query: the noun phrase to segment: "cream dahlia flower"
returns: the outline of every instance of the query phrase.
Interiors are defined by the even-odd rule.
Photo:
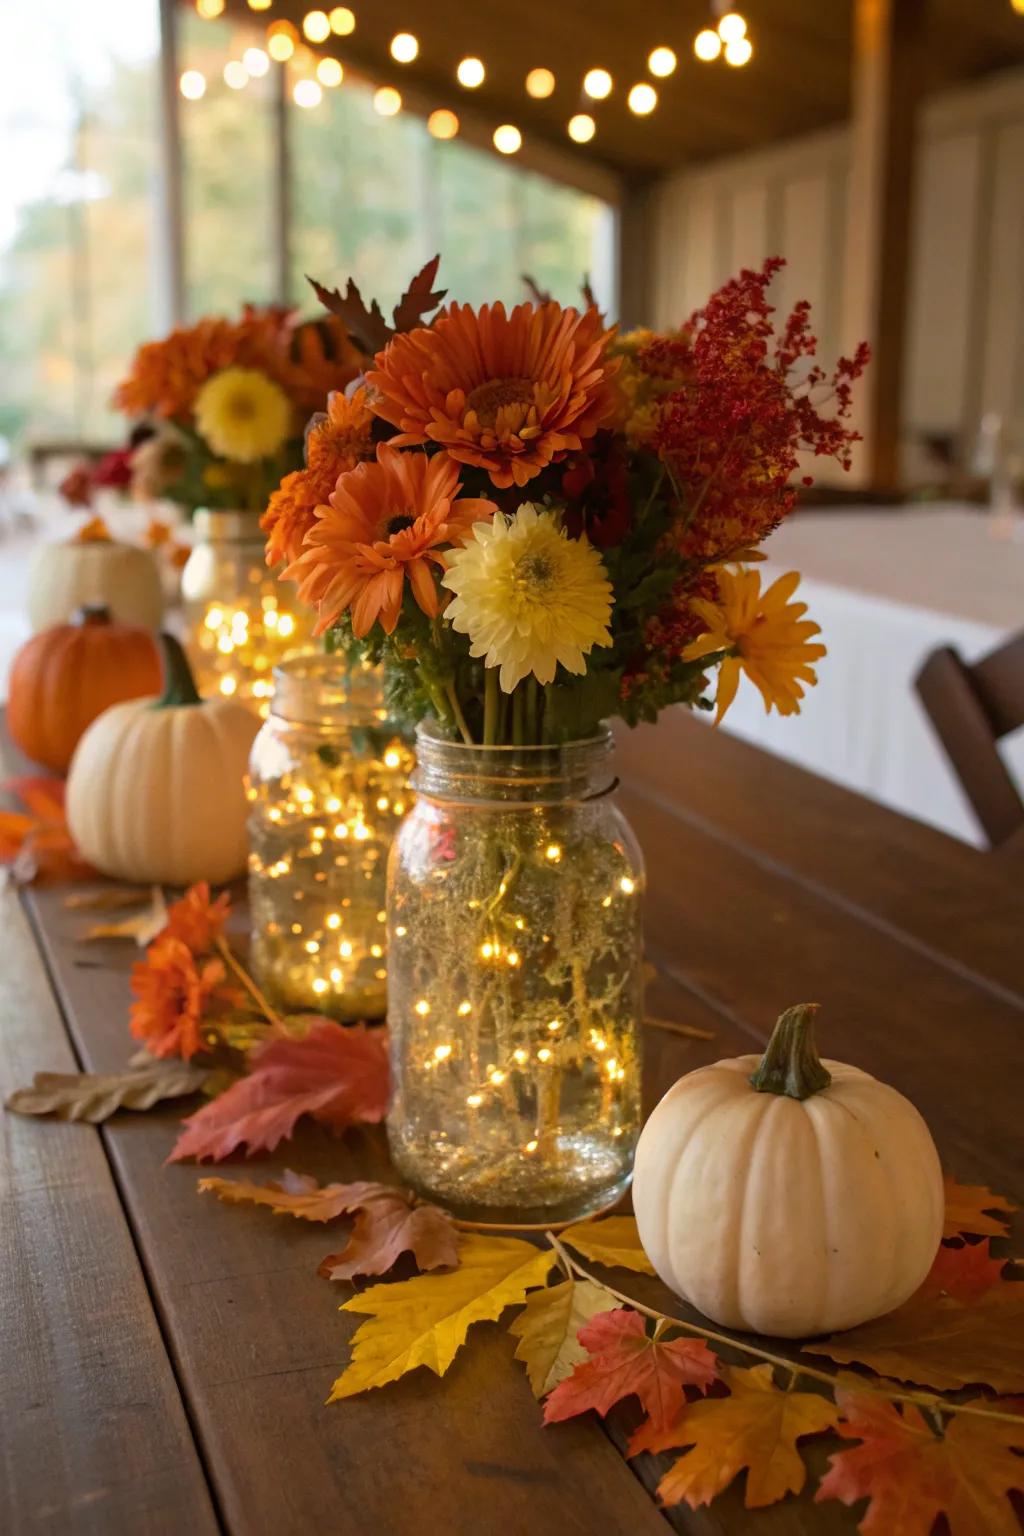
[[[448,569],[441,583],[455,595],[445,614],[456,630],[471,637],[471,655],[484,658],[486,666],[500,668],[500,687],[510,694],[521,680],[532,673],[541,684],[552,682],[558,664],[577,675],[586,672],[585,657],[594,646],[610,644],[611,586],[598,553],[585,538],[572,539],[558,527],[552,514],[526,503],[512,517],[496,515],[491,523],[476,523],[464,546],[447,552]]]

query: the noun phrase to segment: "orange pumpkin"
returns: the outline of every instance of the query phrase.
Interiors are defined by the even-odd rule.
[[[17,652],[10,671],[7,716],[11,737],[28,757],[57,773],[65,773],[79,739],[95,718],[113,704],[147,695],[159,695],[163,683],[159,646],[149,629],[112,621],[108,609],[99,606],[83,608],[73,622],[57,625],[33,636]]]

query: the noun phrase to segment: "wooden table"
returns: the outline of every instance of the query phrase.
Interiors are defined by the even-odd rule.
[[[504,1329],[479,1324],[443,1383],[421,1369],[388,1388],[328,1408],[323,1405],[359,1318],[336,1310],[350,1290],[328,1285],[313,1272],[332,1242],[322,1229],[196,1196],[196,1168],[164,1165],[183,1106],[121,1116],[99,1129],[4,1116],[0,1190],[0,1423],[0,1531],[139,1536],[227,1531],[236,1536],[394,1536],[500,1532],[504,1536],[638,1536],[666,1528],[651,1495],[660,1462],[620,1454],[635,1416],[627,1404],[604,1425],[591,1416],[546,1430]],[[863,1065],[911,1096],[929,1120],[947,1166],[963,1179],[1024,1197],[1019,1127],[1020,1042],[1024,1031],[1024,898],[1012,868],[679,715],[622,741],[623,803],[648,854],[651,1015],[715,1031],[709,1042],[651,1027],[646,1046],[649,1103],[686,1069],[758,1046],[783,1004],[820,1000],[825,1053]],[[85,916],[65,910],[59,889],[2,894],[4,961],[0,978],[0,1086],[6,1094],[40,1069],[117,1069],[127,1058],[128,944],[81,944]],[[707,1510],[667,1512],[676,1530],[703,1533],[851,1532],[863,1510],[790,1499],[754,1516],[742,1509],[743,1478]],[[286,1165],[334,1180],[380,1175],[387,1167],[382,1136],[360,1132],[337,1142],[310,1125],[280,1155],[245,1165],[268,1177]],[[821,1438],[806,1445],[813,1480],[836,1443]],[[673,1305],[658,1283],[631,1276],[636,1293]]]

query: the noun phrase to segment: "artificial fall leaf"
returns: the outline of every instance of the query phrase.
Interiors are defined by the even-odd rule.
[[[570,1227],[561,1233],[561,1239],[586,1258],[610,1267],[619,1267],[654,1275],[654,1268],[641,1246],[635,1218],[627,1216],[613,1216],[597,1222],[589,1222]]]
[[[967,1244],[957,1247],[944,1244],[939,1250],[931,1270],[923,1283],[921,1290],[929,1294],[946,1294],[962,1302],[970,1302],[1001,1283],[1004,1260],[991,1257],[990,1240],[977,1244]]]
[[[441,259],[439,253],[424,265],[422,269],[414,276],[392,313],[395,332],[404,332],[424,324],[424,316],[438,307],[446,296],[447,290],[432,291]]]
[[[986,1384],[1002,1394],[1024,1390],[1024,1285],[1001,1283],[965,1300],[922,1287],[907,1303],[885,1316],[817,1343],[804,1346],[809,1353],[825,1355],[842,1364],[858,1363],[884,1376],[947,1391],[973,1384]]]
[[[532,303],[539,306],[552,302],[553,296],[549,290],[542,289],[532,275],[527,273],[521,273],[521,280]]]
[[[1008,1496],[1011,1489],[1024,1489],[1024,1462],[1014,1451],[1024,1448],[1024,1417],[1019,1425],[956,1414],[948,1423],[941,1438],[932,1431],[914,1404],[904,1405],[902,1413],[884,1399],[839,1390],[836,1397],[844,1416],[837,1429],[842,1438],[860,1440],[860,1445],[830,1456],[830,1466],[815,1495],[816,1501],[836,1499],[849,1506],[867,1497],[871,1502],[857,1529],[867,1536],[929,1536],[939,1513],[946,1514],[951,1536],[1015,1536],[1021,1528]]]
[[[147,1110],[160,1101],[197,1092],[203,1085],[207,1070],[175,1059],[155,1062],[151,1057],[146,1065],[117,1074],[77,1074],[37,1073],[31,1087],[15,1091],[6,1102],[7,1110],[26,1115],[54,1114],[59,1119],[99,1124],[120,1109]]]
[[[522,1303],[528,1291],[544,1284],[555,1257],[550,1250],[541,1250],[521,1239],[467,1234],[461,1242],[459,1268],[436,1275],[422,1275],[409,1280],[374,1286],[343,1304],[341,1310],[372,1314],[353,1335],[351,1363],[334,1384],[328,1401],[333,1402],[394,1381],[411,1370],[423,1365],[441,1377],[448,1369],[474,1321],[496,1320],[507,1306]]]
[[[108,939],[132,939],[139,947],[146,948],[167,925],[168,913],[162,890],[159,886],[153,886],[148,905],[141,911],[123,919],[93,924],[82,936],[84,941],[94,941]]]
[[[278,1214],[289,1214],[297,1218],[321,1223],[331,1221],[352,1208],[353,1197],[358,1205],[362,1191],[380,1186],[363,1183],[318,1185],[315,1179],[286,1169],[280,1181],[271,1180],[264,1184],[213,1176],[200,1179],[198,1183],[199,1193],[215,1193],[222,1202],[230,1204],[254,1204],[267,1206]]]
[[[1007,1216],[1018,1208],[1003,1196],[997,1195],[983,1186],[966,1186],[960,1184],[948,1173],[944,1178],[945,1192],[945,1223],[943,1237],[947,1239],[966,1234],[971,1235],[997,1237],[1005,1235],[1008,1230]],[[1001,1212],[1007,1214],[993,1216],[991,1212]]]
[[[392,331],[375,299],[368,310],[357,286],[350,277],[345,290],[330,289],[307,276],[321,304],[329,311],[341,319],[354,343],[365,355],[372,356],[386,346]]]
[[[832,1400],[815,1393],[779,1390],[774,1383],[771,1365],[764,1364],[749,1368],[727,1368],[725,1379],[731,1395],[687,1405],[672,1425],[659,1435],[652,1425],[644,1424],[629,1444],[630,1456],[642,1450],[658,1452],[673,1448],[692,1447],[661,1479],[656,1493],[665,1506],[685,1501],[692,1509],[711,1502],[746,1467],[745,1507],[752,1509],[771,1505],[789,1494],[802,1491],[807,1471],[797,1446],[800,1439],[835,1427],[840,1414]]]
[[[419,1270],[456,1266],[460,1260],[459,1237],[449,1214],[433,1204],[418,1202],[411,1192],[378,1184],[364,1184],[362,1195],[347,1207],[357,1214],[348,1244],[342,1252],[329,1255],[318,1266],[318,1273],[329,1280],[346,1281],[357,1275],[382,1275],[390,1270],[404,1252],[411,1252]]]
[[[599,1314],[579,1330],[579,1340],[589,1355],[546,1399],[544,1424],[562,1421],[592,1408],[602,1415],[623,1398],[636,1394],[655,1429],[668,1428],[685,1404],[684,1388],[689,1385],[704,1391],[718,1376],[716,1359],[702,1338],[658,1338],[647,1335],[643,1317],[635,1311],[618,1309]]]
[[[69,910],[78,911],[113,911],[138,906],[145,902],[149,893],[145,888],[110,885],[101,887],[95,890],[72,892],[63,898],[62,906]]]
[[[4,790],[17,796],[26,808],[24,812],[0,810],[0,863],[8,864],[12,878],[19,884],[89,878],[96,874],[79,856],[67,826],[64,808],[64,781],[35,777],[9,779],[3,786]]]
[[[606,1290],[592,1282],[569,1279],[559,1284],[533,1292],[527,1298],[523,1309],[511,1323],[508,1331],[519,1340],[514,1356],[525,1363],[530,1384],[535,1396],[540,1399],[572,1373],[575,1367],[588,1359],[587,1350],[578,1337],[579,1330],[599,1312],[607,1311],[611,1298]]]
[[[273,1150],[282,1139],[291,1135],[298,1119],[306,1112],[338,1132],[355,1123],[377,1123],[385,1116],[388,1098],[388,1063],[384,1032],[359,1025],[347,1027],[319,1018],[302,1038],[272,1038],[251,1052],[249,1073],[186,1121],[185,1128],[168,1159],[175,1162],[188,1157],[222,1159],[244,1144],[250,1155],[257,1150]]]

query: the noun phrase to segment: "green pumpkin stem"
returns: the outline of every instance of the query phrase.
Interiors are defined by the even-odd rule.
[[[162,632],[160,639],[163,652],[164,670],[164,691],[154,707],[163,708],[184,706],[202,703],[201,698],[196,688],[192,673],[184,651],[179,642],[171,635]]]
[[[820,1060],[814,1040],[814,1019],[820,1005],[814,1003],[793,1006],[782,1013],[776,1023],[760,1064],[748,1080],[757,1092],[769,1092],[803,1100],[828,1087],[831,1082],[831,1076]]]

